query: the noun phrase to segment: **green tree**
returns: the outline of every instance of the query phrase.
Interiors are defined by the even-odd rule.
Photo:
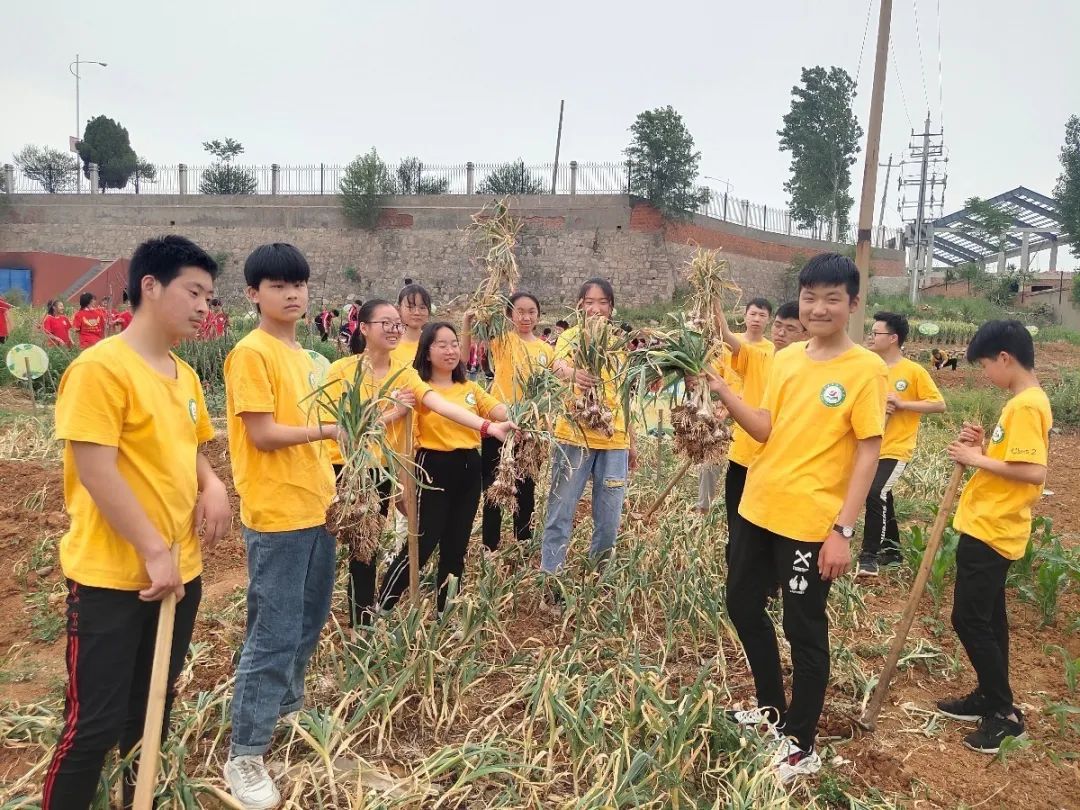
[[[543,193],[544,183],[528,171],[523,161],[519,159],[517,162],[499,164],[492,171],[488,173],[478,189],[479,193],[496,196],[502,196],[510,194],[522,195]]]
[[[1073,274],[1071,289],[1071,299],[1074,304],[1080,305],[1080,271],[1075,271]]]
[[[1070,249],[1074,256],[1080,259],[1080,116],[1073,114],[1066,123],[1065,143],[1060,152],[1060,161],[1062,165],[1062,172],[1057,181],[1054,192],[1062,218],[1063,231],[1072,239]]]
[[[695,144],[679,113],[671,105],[639,113],[630,129],[632,140],[624,153],[629,161],[629,193],[645,198],[666,216],[675,219],[688,219],[697,208],[709,201],[709,189],[699,189],[695,187],[701,153],[695,150]]]
[[[78,168],[77,160],[72,155],[47,146],[43,147],[28,145],[14,156],[14,162],[27,177],[40,183],[47,193],[58,193],[69,189],[74,186]]]
[[[143,158],[137,156],[132,177],[134,184],[135,194],[139,193],[141,183],[156,183],[157,175],[156,166]]]
[[[840,232],[846,230],[853,201],[850,193],[851,167],[855,162],[863,132],[852,109],[856,83],[842,68],[815,66],[801,70],[801,84],[793,87],[790,111],[783,118],[783,128],[778,131],[781,151],[791,151],[790,178],[783,187],[791,196],[791,214],[802,227],[811,227],[821,218],[836,223]]]
[[[204,149],[217,160],[203,172],[200,187],[201,193],[219,195],[240,195],[255,194],[258,183],[254,173],[246,169],[233,165],[231,161],[244,152],[244,147],[235,139],[227,138],[223,141],[215,140],[202,143]]]
[[[395,172],[397,193],[404,195],[437,195],[447,193],[450,181],[446,178],[423,178],[423,164],[418,157],[412,156],[402,160]]]
[[[87,124],[82,138],[76,147],[83,164],[83,172],[86,177],[90,177],[89,164],[96,164],[98,168],[98,187],[103,192],[109,188],[119,189],[125,187],[135,170],[137,157],[131,146],[129,134],[126,128],[113,119],[100,115],[90,120]]]
[[[965,201],[964,206],[968,211],[968,218],[971,222],[962,227],[962,232],[991,245],[995,252],[1001,252],[1006,246],[1008,232],[1014,224],[1012,215],[1007,212],[995,207],[990,203],[978,197],[971,197]]]
[[[969,262],[959,266],[956,270],[956,276],[967,284],[967,292],[971,293],[973,289],[977,290],[981,289],[985,286],[987,279],[987,275],[984,268],[981,264],[974,262]]]
[[[368,153],[358,156],[346,166],[339,188],[342,195],[342,203],[345,217],[353,225],[369,229],[374,229],[387,196],[394,194],[395,190],[394,181],[388,168],[373,147]]]

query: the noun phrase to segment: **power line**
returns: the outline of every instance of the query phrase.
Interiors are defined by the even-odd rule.
[[[900,76],[899,70],[896,69],[891,72],[895,77],[899,86],[905,114],[911,129],[914,129],[906,100],[906,96]],[[890,58],[893,65],[897,65],[892,37],[890,33],[889,47],[890,49]]]
[[[926,108],[929,109],[929,102],[924,62],[918,11],[918,0],[912,0],[917,46],[924,98],[926,104]]]
[[[865,17],[864,29],[855,76],[855,84],[857,89],[861,76],[861,68],[871,15],[874,0],[868,0],[866,18]]]
[[[942,52],[941,41],[941,0],[937,0],[936,5],[937,45],[938,69],[939,109],[939,124],[944,130],[943,84]]]

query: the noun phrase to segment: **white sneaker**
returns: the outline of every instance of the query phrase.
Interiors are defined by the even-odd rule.
[[[775,712],[769,709],[754,708],[746,710],[727,710],[726,715],[728,720],[746,730],[756,731],[763,736],[770,737],[779,740],[781,736],[776,727],[776,717]]]
[[[271,810],[279,806],[281,800],[280,793],[266,769],[262,756],[237,756],[228,761],[224,770],[225,781],[231,794],[245,810]]]
[[[819,755],[813,751],[807,752],[802,749],[792,739],[784,739],[773,758],[773,766],[782,785],[788,785],[799,777],[815,774],[820,770],[822,764]]]

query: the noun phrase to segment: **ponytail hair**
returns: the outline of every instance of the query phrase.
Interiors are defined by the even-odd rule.
[[[350,336],[349,347],[350,353],[354,355],[363,354],[366,348],[366,340],[360,328],[360,324],[369,323],[376,310],[382,306],[395,307],[392,303],[384,299],[374,298],[367,301],[360,306],[357,315],[357,326]]]
[[[58,299],[50,299],[47,303],[46,307],[47,315],[51,316],[55,316],[57,312]]]

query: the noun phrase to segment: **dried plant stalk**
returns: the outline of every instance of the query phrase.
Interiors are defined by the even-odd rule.
[[[507,312],[509,304],[507,295],[515,289],[520,279],[520,272],[514,251],[521,226],[521,221],[510,216],[506,198],[483,208],[471,217],[472,223],[468,229],[483,253],[477,258],[484,263],[487,275],[472,297],[468,308],[475,313],[474,333],[479,340],[488,342],[507,333],[511,327]]]

